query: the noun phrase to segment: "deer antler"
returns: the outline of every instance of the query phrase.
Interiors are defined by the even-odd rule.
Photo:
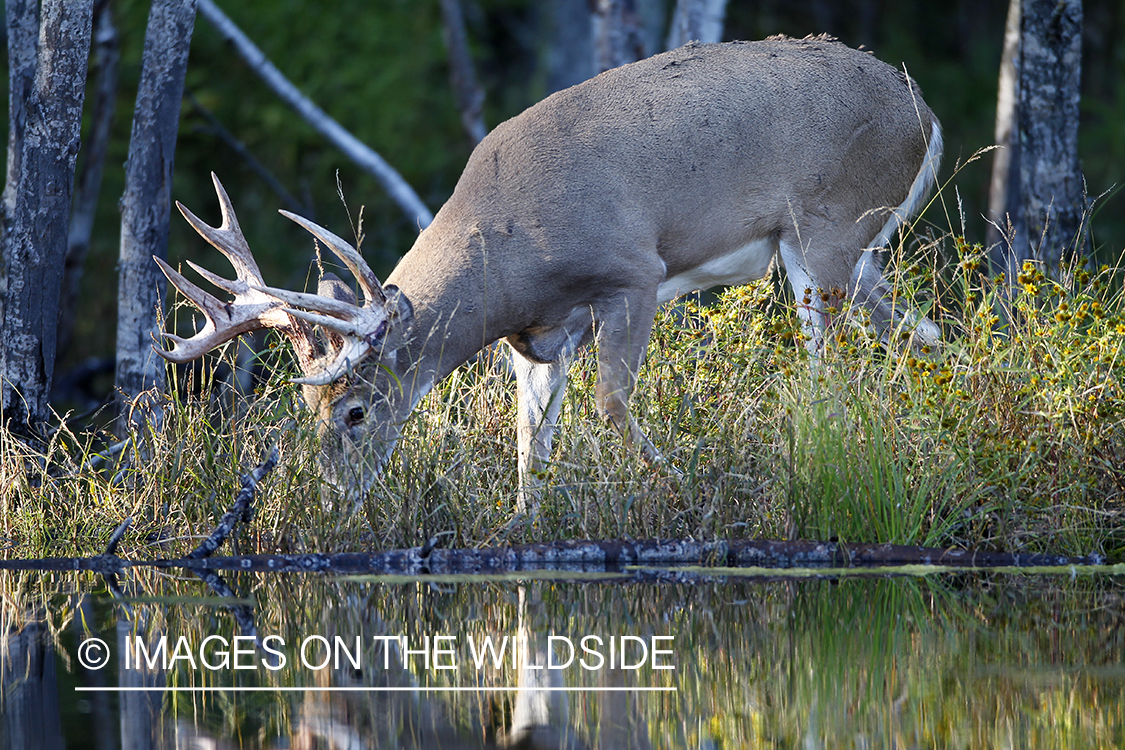
[[[294,336],[293,320],[285,311],[283,302],[261,291],[264,281],[247,242],[238,224],[233,207],[227,193],[213,172],[212,177],[221,208],[222,222],[218,228],[205,223],[179,202],[175,204],[195,230],[228,258],[235,270],[236,280],[228,280],[188,261],[194,270],[217,287],[230,293],[235,298],[229,303],[223,302],[190,281],[160,258],[154,258],[170,282],[201,311],[206,320],[202,330],[186,339],[171,333],[161,333],[162,337],[174,344],[171,351],[158,347],[157,352],[170,361],[180,363],[188,362],[242,333],[263,328],[279,328]]]
[[[188,261],[193,269],[217,287],[234,295],[230,303],[223,302],[190,281],[160,258],[154,258],[171,283],[202,312],[206,321],[201,330],[188,339],[167,332],[160,335],[174,345],[171,350],[156,348],[163,357],[177,363],[188,362],[242,333],[263,328],[278,328],[293,341],[304,376],[293,381],[310,385],[325,385],[340,378],[382,344],[388,328],[388,300],[377,278],[355,248],[333,233],[299,216],[283,211],[284,215],[301,225],[326,244],[354,274],[365,297],[363,305],[320,294],[307,294],[267,286],[238,223],[230,198],[213,172],[212,177],[221,208],[222,222],[218,228],[210,226],[177,201],[177,207],[197,232],[228,258],[235,270],[236,279],[229,280]],[[310,325],[318,325],[339,335],[343,343],[322,358]]]
[[[282,209],[281,214],[303,227],[330,248],[349,269],[358,281],[364,297],[362,305],[318,294],[314,295],[269,287],[254,287],[289,304],[284,310],[287,314],[340,335],[344,342],[331,361],[325,364],[319,372],[295,381],[312,385],[324,385],[336,380],[382,345],[388,330],[389,302],[379,281],[367,263],[353,246],[332,232],[304,218]]]

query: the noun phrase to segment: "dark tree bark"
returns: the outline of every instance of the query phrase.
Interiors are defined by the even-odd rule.
[[[1001,118],[1010,116],[1012,124],[1008,145],[1006,176],[1002,156],[994,169],[990,207],[994,210],[993,219],[1007,234],[998,251],[1002,256],[996,265],[1013,280],[1025,259],[1035,259],[1051,270],[1057,270],[1065,253],[1084,250],[1084,186],[1077,154],[1078,119],[1079,115],[1082,11],[1080,0],[1012,0],[1009,16],[1009,32],[1015,23],[1013,14],[1018,15],[1019,47],[1008,70],[1012,77],[1014,114],[1006,114],[1003,106],[998,107],[998,137],[1003,138]],[[1001,99],[1003,103],[1005,80],[1001,74]]]
[[[470,139],[473,148],[489,133],[483,117],[484,92],[477,81],[469,48],[462,10],[459,0],[441,0],[444,36],[449,55],[451,83],[464,128]]]
[[[1081,250],[1084,209],[1084,187],[1077,151],[1080,95],[1082,9],[1081,0],[1026,0],[1021,21],[1022,39],[1020,73],[1020,185],[1029,240],[1035,258],[1051,269],[1057,269],[1065,252]]]
[[[7,245],[14,209],[22,161],[23,139],[26,126],[26,106],[30,97],[35,75],[36,55],[39,26],[39,5],[35,0],[7,0],[6,10],[9,74],[9,125],[7,170],[2,205],[4,225],[4,244]],[[0,311],[5,297],[0,294]]]
[[[111,0],[96,0],[94,11],[93,54],[93,67],[92,71],[94,99],[90,116],[91,125],[83,147],[83,158],[79,165],[70,223],[58,331],[58,357],[67,352],[73,331],[79,286],[90,246],[94,222],[111,132],[116,101],[119,55],[117,30],[113,21]]]
[[[130,416],[135,420],[143,419],[145,409],[156,405],[148,396],[164,392],[164,362],[151,348],[161,329],[159,315],[167,286],[152,257],[167,258],[173,164],[188,55],[196,10],[196,0],[153,0],[146,31],[141,77],[134,113],[123,198],[119,272],[116,381],[121,414],[144,407]],[[159,410],[151,414],[159,420]]]
[[[31,438],[42,434],[49,415],[49,396],[54,367],[59,306],[67,244],[70,204],[79,139],[92,24],[92,1],[45,0],[42,5],[34,74],[22,118],[15,105],[10,141],[19,141],[20,121],[24,121],[13,189],[11,168],[4,198],[11,204],[0,275],[3,285],[3,318],[0,324],[0,404],[4,420],[14,430]],[[19,97],[27,67],[27,35],[35,3],[10,2],[8,8],[13,60],[13,97]]]

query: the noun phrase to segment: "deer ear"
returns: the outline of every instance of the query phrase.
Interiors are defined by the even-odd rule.
[[[327,272],[321,278],[318,284],[317,295],[333,299],[354,305],[358,305],[358,300],[353,290],[337,276],[331,272]]]
[[[414,313],[412,304],[405,294],[396,285],[388,284],[382,288],[388,300],[386,307],[392,325],[404,331],[412,327]]]
[[[386,309],[389,329],[383,351],[388,352],[395,351],[403,345],[411,333],[414,320],[414,313],[412,304],[406,295],[396,285],[389,284],[382,287],[387,299]]]

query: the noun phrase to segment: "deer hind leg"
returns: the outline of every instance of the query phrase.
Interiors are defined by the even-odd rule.
[[[806,338],[806,347],[811,355],[816,356],[821,352],[826,329],[831,322],[829,307],[839,308],[846,292],[851,266],[841,259],[839,266],[846,271],[842,275],[830,269],[817,268],[818,264],[810,262],[814,253],[802,245],[800,241],[783,237],[779,243],[779,253],[795,297],[798,315]]]
[[[570,361],[569,357],[551,363],[536,363],[523,356],[514,356],[513,363],[518,391],[517,441],[518,447],[519,491],[517,502],[517,512],[528,512],[538,506],[538,489],[542,483],[542,472],[551,452],[553,437],[557,425],[565,391]]]

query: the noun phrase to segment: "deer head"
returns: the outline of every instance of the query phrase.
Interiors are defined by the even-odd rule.
[[[399,432],[393,409],[402,396],[389,367],[411,330],[413,314],[409,301],[392,284],[384,288],[356,249],[337,235],[299,216],[281,211],[328,247],[354,275],[364,297],[362,304],[350,287],[330,272],[320,280],[316,295],[267,287],[238,222],[232,204],[216,175],[212,176],[222,215],[222,225],[213,228],[177,201],[177,207],[197,232],[230,260],[237,278],[229,280],[188,261],[198,274],[234,297],[226,303],[198,287],[160,258],[154,258],[171,283],[202,313],[205,323],[190,339],[163,332],[162,337],[173,345],[171,349],[156,349],[167,361],[186,363],[247,331],[276,328],[290,340],[303,376],[294,380],[301,384],[305,404],[315,413],[322,446],[321,467],[326,478],[347,490],[365,490],[373,476],[367,456],[389,453]]]

